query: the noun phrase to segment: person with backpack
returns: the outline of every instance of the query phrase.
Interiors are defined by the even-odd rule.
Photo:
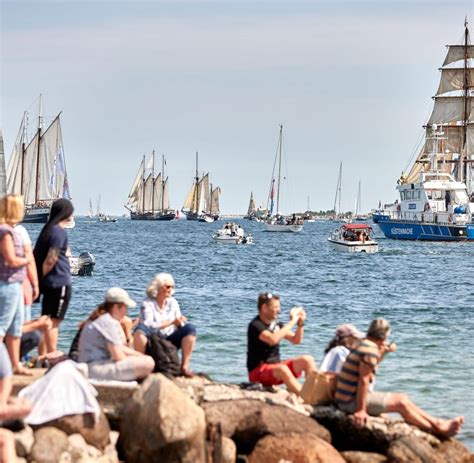
[[[135,307],[136,303],[132,300],[124,289],[112,286],[106,293],[104,300],[91,314],[82,328],[79,338],[78,355],[78,361],[88,363],[89,377],[93,379],[130,381],[147,377],[153,370],[155,365],[152,358],[127,346],[127,341],[125,333],[120,321],[126,316],[129,307]]]
[[[186,317],[181,314],[180,306],[173,296],[175,285],[174,279],[171,274],[165,273],[158,273],[149,284],[146,292],[147,297],[142,303],[139,322],[134,333],[134,349],[145,354],[145,352],[151,336],[158,335],[171,342],[177,349],[181,349],[182,353],[180,372],[181,376],[192,377],[193,374],[189,367],[192,352],[194,348],[196,340],[196,329],[194,325],[188,322]]]

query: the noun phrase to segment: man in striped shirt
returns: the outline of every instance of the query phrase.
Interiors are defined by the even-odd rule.
[[[345,413],[353,413],[354,425],[360,427],[366,424],[368,415],[377,416],[384,412],[388,413],[395,412],[401,414],[406,422],[416,426],[425,431],[435,434],[450,437],[458,433],[464,421],[464,417],[460,416],[449,420],[434,418],[413,403],[406,394],[396,393],[370,392],[369,387],[374,378],[378,365],[382,360],[385,353],[392,350],[387,342],[390,332],[390,324],[383,317],[372,321],[366,337],[348,356],[338,376],[335,398],[336,405]]]

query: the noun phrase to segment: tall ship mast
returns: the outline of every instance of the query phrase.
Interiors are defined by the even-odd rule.
[[[185,214],[187,220],[191,220],[203,222],[212,222],[219,219],[220,215],[220,200],[221,190],[219,186],[214,187],[210,183],[209,176],[209,172],[200,176],[198,165],[198,152],[196,152],[196,166],[195,175],[192,186],[187,195],[181,211]]]
[[[161,220],[168,221],[173,220],[176,216],[176,211],[170,208],[169,201],[169,196],[168,177],[165,177],[164,169],[166,164],[164,154],[162,157],[162,171],[156,175],[155,166],[155,153],[154,149],[148,159],[144,155],[141,162],[128,197],[128,202],[125,207],[130,211],[130,216],[132,220]]]
[[[42,113],[43,107],[42,97],[40,94],[39,103],[39,113],[34,136],[29,140],[27,134],[29,115],[25,110],[8,165],[7,172],[7,193],[23,195],[25,204],[25,216],[23,222],[30,223],[46,223],[51,205],[56,199],[63,198],[71,199],[69,189],[69,185],[63,146],[62,132],[60,120],[60,112],[44,130],[44,119]]]
[[[474,204],[472,190],[472,168],[474,160],[474,47],[471,43],[467,20],[464,25],[464,36],[463,43],[459,45],[447,45],[447,54],[440,70],[440,82],[434,98],[434,108],[425,128],[425,141],[415,161],[408,172],[400,177],[397,188],[401,198],[374,212],[373,219],[388,238],[417,240],[448,241],[474,240]]]

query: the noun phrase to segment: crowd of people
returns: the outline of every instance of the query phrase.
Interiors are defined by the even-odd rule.
[[[10,398],[13,374],[30,375],[21,360],[26,353],[38,346],[38,358],[58,359],[58,332],[67,312],[72,293],[71,276],[68,257],[68,240],[65,228],[73,218],[73,205],[67,198],[53,202],[48,221],[42,229],[34,247],[25,228],[20,224],[25,210],[22,197],[17,195],[6,195],[0,203],[0,418],[24,416],[29,410],[28,404]],[[180,375],[193,377],[190,363],[197,336],[196,328],[181,312],[180,306],[174,297],[175,281],[169,273],[158,273],[146,287],[146,297],[141,304],[139,317],[133,321],[127,314],[128,309],[137,305],[123,288],[113,287],[107,290],[103,300],[81,324],[71,348],[71,358],[88,365],[88,376],[93,379],[126,381],[143,379],[156,370],[155,361],[147,349],[152,337],[157,336],[168,341],[181,351]],[[351,324],[340,325],[328,346],[318,371],[332,371],[338,375],[334,402],[338,408],[353,415],[355,426],[364,426],[368,416],[397,411],[408,422],[426,431],[445,436],[454,436],[463,425],[463,416],[447,420],[432,417],[416,405],[404,394],[373,391],[377,368],[386,353],[395,351],[396,345],[389,343],[390,325],[385,319],[375,319],[365,335]],[[278,321],[281,308],[279,296],[271,293],[261,293],[257,301],[258,313],[248,325],[247,369],[249,381],[268,387],[283,384],[293,393],[299,394],[303,386],[299,380],[304,372],[305,378],[318,370],[311,354],[285,360],[280,358],[280,343],[285,340],[297,345],[302,343],[307,315],[302,307],[292,307],[287,324]],[[0,452],[11,452],[10,435],[0,428]],[[41,297],[41,317],[31,320],[31,304]]]

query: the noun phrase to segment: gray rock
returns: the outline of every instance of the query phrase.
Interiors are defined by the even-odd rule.
[[[25,428],[18,432],[14,433],[16,453],[18,457],[27,457],[31,451],[32,447],[34,443],[34,434],[33,429],[29,426],[25,426]]]
[[[63,453],[68,451],[68,441],[66,433],[53,427],[44,427],[34,432],[35,441],[28,459],[37,463],[58,463],[60,460]]]
[[[128,462],[143,463],[151,461],[188,463],[205,463],[205,418],[203,410],[198,406],[171,381],[158,373],[149,377],[125,404],[121,412],[120,429],[120,441]]]
[[[288,433],[306,433],[315,435],[326,441],[331,443],[331,436],[328,430],[321,426],[314,420],[287,407],[279,405],[271,405],[258,400],[242,399],[217,402],[204,402],[202,406],[206,414],[207,424],[221,425],[223,435],[232,438],[237,445],[238,453],[249,454],[258,440],[269,434]]]
[[[344,458],[327,442],[312,434],[298,433],[283,433],[285,434],[269,435],[259,440],[253,451],[249,456],[249,463],[276,463],[287,462],[310,463],[345,463]]]
[[[434,449],[429,443],[422,439],[412,436],[404,436],[392,442],[389,447],[387,454],[388,460],[391,463],[396,463],[400,462],[407,463],[446,463],[445,458]]]

